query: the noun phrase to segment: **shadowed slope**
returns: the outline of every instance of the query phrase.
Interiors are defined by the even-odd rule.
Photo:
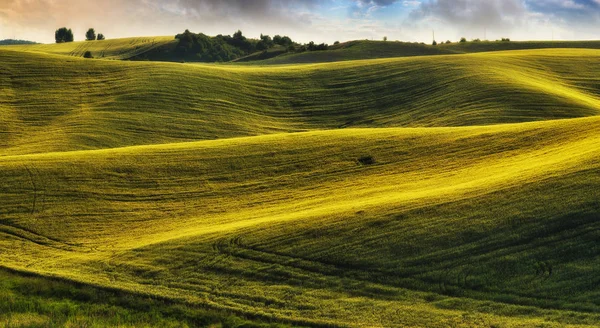
[[[383,58],[404,57],[457,54],[488,52],[495,52],[515,50],[525,50],[546,49],[552,51],[551,49],[600,49],[600,41],[560,41],[552,42],[548,41],[526,42],[472,42],[431,45],[412,43],[388,41],[372,41],[361,40],[352,41],[333,46],[327,51],[320,51],[282,54],[276,57],[263,60],[259,60],[261,56],[256,56],[254,64],[269,65],[278,64],[314,63]]]
[[[598,114],[599,72],[598,50],[555,50],[550,57],[539,51],[530,51],[346,62],[342,63],[272,67],[251,67],[98,61],[7,51],[0,51],[0,106],[4,109],[0,118],[0,132],[7,137],[2,140],[0,153],[13,154],[48,151],[107,148],[134,145],[258,135],[270,133],[351,127],[451,126],[482,125],[589,116]]]

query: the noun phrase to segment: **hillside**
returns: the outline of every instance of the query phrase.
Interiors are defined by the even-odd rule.
[[[541,51],[453,56],[421,57],[278,67],[250,67],[104,61],[6,51],[0,51],[1,107],[5,108],[0,124],[7,137],[0,141],[0,154],[75,150],[260,135],[273,133],[354,127],[418,127],[483,125],[593,116],[599,111],[598,50],[555,50],[552,57]]]
[[[354,60],[385,58],[437,55],[453,54],[458,53],[453,50],[416,43],[399,42],[365,41],[351,41],[341,44],[332,46],[326,51],[315,51],[296,53],[286,53],[275,57],[257,61],[254,63],[261,64],[288,64],[309,63],[332,62]]]
[[[322,51],[295,53],[288,53],[264,60],[259,60],[252,63],[267,65],[282,64],[313,63],[368,59],[438,55],[458,54],[520,50],[551,49],[600,49],[600,41],[554,41],[518,42],[473,42],[431,45],[393,41],[352,41],[333,46],[327,51]]]
[[[381,59],[302,65],[246,66],[92,60],[0,48],[0,278],[0,326],[186,326],[260,327],[291,326],[328,327],[595,327],[600,320],[600,243],[600,82],[600,51],[587,49],[531,50]]]
[[[86,51],[90,51],[94,58],[111,59],[127,59],[141,54],[171,43],[176,41],[171,37],[134,37],[132,38],[113,39],[97,41],[87,41],[71,42],[56,44],[46,44],[20,45],[8,46],[4,49],[26,52],[36,52],[59,55],[65,55],[79,57],[83,57]]]
[[[27,45],[36,44],[36,42],[24,40],[6,39],[2,40],[0,40],[0,45],[4,46],[5,45]]]

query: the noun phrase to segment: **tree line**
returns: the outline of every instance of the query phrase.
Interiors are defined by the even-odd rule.
[[[225,62],[230,61],[262,51],[266,52],[273,48],[277,47],[278,51],[291,52],[316,51],[327,50],[328,44],[316,44],[312,42],[303,45],[295,42],[287,36],[276,35],[272,37],[268,35],[261,34],[259,39],[248,38],[239,30],[232,35],[218,35],[213,38],[202,33],[193,33],[186,29],[183,33],[175,36],[178,42],[175,48],[175,54],[182,60],[206,62]]]
[[[74,34],[70,28],[63,27],[55,30],[55,42],[59,43],[74,42]],[[97,34],[93,28],[89,28],[85,35],[87,41],[100,40],[105,40],[105,36],[101,33]]]

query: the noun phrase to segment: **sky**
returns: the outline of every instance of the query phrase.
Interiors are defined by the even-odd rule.
[[[261,34],[274,35],[287,35],[298,42],[328,43],[360,39],[379,40],[383,39],[431,43],[434,33],[437,41],[457,40],[462,37],[494,40],[506,37],[515,40],[579,40],[600,39],[600,0],[322,0],[93,0],[0,0],[0,39],[23,39],[46,43],[54,43],[54,30],[64,26],[73,29],[75,40],[83,40],[87,29],[91,27],[108,38],[174,35],[182,32],[186,29],[211,35],[232,34],[239,29],[248,37],[257,37]]]

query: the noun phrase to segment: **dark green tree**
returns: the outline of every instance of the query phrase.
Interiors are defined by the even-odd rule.
[[[105,40],[105,36],[101,33],[100,32],[97,36],[97,40]]]
[[[72,30],[65,27],[62,27],[55,31],[55,39],[56,43],[73,42],[74,38]]]
[[[90,28],[86,33],[86,40],[88,41],[92,41],[96,40],[96,34],[94,29],[92,28]]]

